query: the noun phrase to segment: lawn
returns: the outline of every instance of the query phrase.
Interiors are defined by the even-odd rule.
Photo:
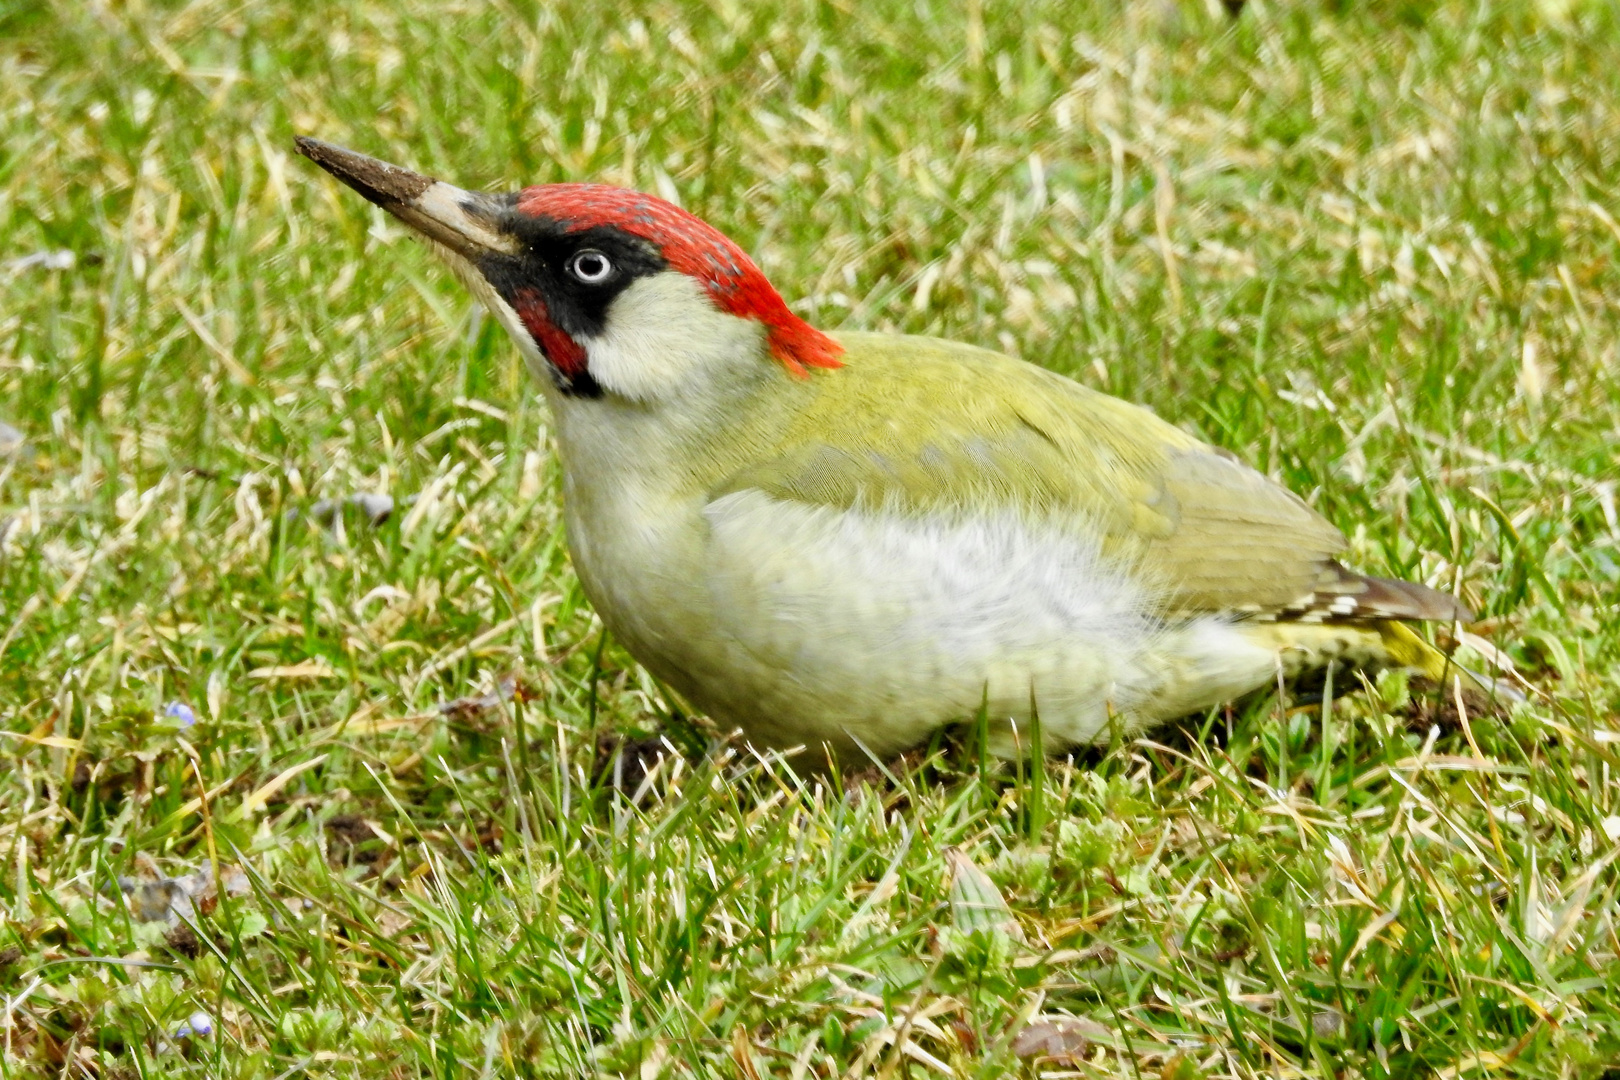
[[[1218,4],[785,0],[638,3],[339,0],[313,5],[0,0],[0,927],[0,1076],[996,1077],[1589,1077],[1620,1076],[1620,757],[1620,14],[1598,3],[1254,3],[1233,22]],[[1001,348],[1152,408],[1287,483],[1346,531],[1356,566],[1459,590],[1481,615],[1463,645],[1510,661],[1532,700],[1508,714],[1387,674],[1325,706],[1271,695],[1070,760],[995,767],[963,736],[856,776],[809,782],[686,717],[600,627],[568,566],[547,413],[504,334],[402,228],[291,152],[295,133],[325,138],[475,188],[591,178],[672,197],[737,238],[812,323],[943,335]],[[668,759],[614,795],[611,732],[711,752]]]

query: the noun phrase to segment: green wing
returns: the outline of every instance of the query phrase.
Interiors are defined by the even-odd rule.
[[[1332,558],[1346,546],[1342,534],[1291,492],[1139,407],[1097,392],[1034,365],[957,343],[886,335],[846,334],[845,367],[815,374],[790,394],[774,425],[779,452],[766,461],[733,472],[711,492],[714,497],[749,488],[806,504],[954,514],[1010,508],[1089,536],[1163,586],[1170,614],[1241,612],[1279,616],[1432,618],[1433,590],[1384,595],[1371,580],[1345,570]]]

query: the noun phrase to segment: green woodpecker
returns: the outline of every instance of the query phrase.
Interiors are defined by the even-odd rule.
[[[1404,622],[1472,618],[1456,599],[1422,585],[1361,575],[1337,562],[1345,537],[1299,498],[1232,457],[1135,406],[1008,356],[945,340],[871,333],[822,333],[796,316],[742,249],[708,224],[650,195],[598,184],[544,184],[508,194],[473,193],[329,144],[301,137],[297,150],[424,237],[508,331],[547,392],[561,460],[568,545],[583,588],[608,628],[649,671],[719,723],[764,746],[892,755],[987,707],[1004,753],[1028,739],[1033,713],[1049,752],[1142,730],[1335,662],[1344,667],[1399,666],[1441,679],[1448,662]]]

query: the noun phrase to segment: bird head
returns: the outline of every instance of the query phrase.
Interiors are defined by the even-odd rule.
[[[752,374],[774,362],[790,376],[805,377],[811,367],[839,367],[840,345],[793,314],[760,270],[736,244],[708,224],[668,202],[640,192],[602,184],[547,184],[501,194],[471,192],[322,141],[299,137],[297,150],[400,220],[429,242],[504,325],[528,360],[565,397],[590,399],[608,395],[645,402],[678,397],[695,386]]]

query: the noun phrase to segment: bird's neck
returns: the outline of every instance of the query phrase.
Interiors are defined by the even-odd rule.
[[[732,366],[731,370],[708,368],[677,391],[649,399],[632,399],[616,393],[604,382],[601,396],[589,398],[568,395],[549,384],[544,387],[554,418],[558,452],[571,488],[637,489],[645,497],[697,497],[749,461],[771,452],[804,389],[803,382],[766,357]]]

